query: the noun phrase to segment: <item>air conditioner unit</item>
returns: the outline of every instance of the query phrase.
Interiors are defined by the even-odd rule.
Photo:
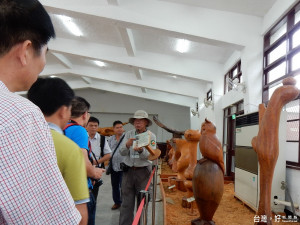
[[[260,183],[259,178],[260,178],[258,158],[256,153],[251,145],[251,141],[254,136],[257,136],[259,128],[258,122],[259,122],[258,112],[236,117],[235,148],[235,196],[255,211],[257,211],[259,205]],[[271,203],[272,211],[277,212],[284,212],[284,205],[275,205],[274,200],[275,196],[281,200],[285,200],[285,191],[281,189],[281,182],[286,180],[286,168],[285,149],[286,139],[285,141],[286,133],[286,112],[282,111],[279,128],[279,154],[273,177],[272,188]]]

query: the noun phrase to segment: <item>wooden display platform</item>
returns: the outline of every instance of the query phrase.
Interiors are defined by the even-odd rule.
[[[234,184],[231,182],[227,183],[227,180],[224,185],[224,193],[219,207],[217,210],[213,219],[216,225],[253,225],[254,221],[255,211],[251,208],[249,208],[246,204],[235,197],[234,188]],[[160,183],[161,191],[163,197],[164,211],[164,225],[191,225],[191,221],[199,217],[199,213],[195,216],[188,215],[190,209],[185,209],[181,207],[181,203],[182,199],[187,193],[176,190],[178,191],[172,191],[168,189],[168,183],[166,179]],[[161,176],[166,178],[170,174],[175,175],[164,161],[162,164]],[[294,222],[281,222],[274,222],[273,224],[280,225],[300,225],[300,223]]]

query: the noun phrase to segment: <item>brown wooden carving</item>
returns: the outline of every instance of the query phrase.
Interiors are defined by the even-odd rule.
[[[223,157],[223,153],[221,144],[216,135],[216,129],[215,125],[211,122],[205,118],[205,122],[201,124],[201,135],[199,145],[201,153],[203,157],[217,163],[220,167],[222,169],[223,173],[225,172],[224,165]]]
[[[178,138],[173,138],[171,142],[171,144],[173,148],[174,154],[173,152],[172,159],[172,171],[174,172],[178,172],[177,167],[177,162],[179,159],[181,155],[181,149],[184,144],[185,142],[186,144],[186,140]]]
[[[287,78],[283,80],[283,85],[275,90],[268,104],[267,109],[262,103],[259,107],[259,131],[257,137],[252,138],[252,145],[258,156],[259,163],[260,167],[260,197],[259,206],[257,214],[260,216],[265,214],[267,217],[267,222],[258,222],[254,224],[272,224],[271,217],[271,189],[273,176],[275,167],[279,154],[278,135],[279,123],[281,111],[283,106],[294,99],[299,95],[299,89],[295,87],[296,82],[294,78]]]
[[[214,222],[212,220],[214,214],[218,207],[220,202],[223,195],[224,187],[224,166],[222,149],[220,141],[216,138],[216,126],[208,120],[206,118],[204,123],[202,123],[201,130],[201,135],[199,144],[201,152],[204,158],[199,161],[194,171],[193,180],[193,187],[194,195],[200,215],[200,217],[192,221],[191,224],[198,225],[214,225]]]
[[[167,161],[169,166],[172,167],[173,161],[173,157],[172,159],[174,152],[174,150],[171,144],[171,141],[169,140],[167,140],[167,154],[166,161]]]
[[[189,165],[189,147],[187,141],[188,140],[174,138],[175,150],[175,158],[174,158],[177,163],[177,170],[178,174],[177,175],[178,179],[185,180],[185,175],[184,177],[185,170]],[[173,162],[173,166],[174,164],[176,162]]]
[[[194,170],[196,166],[197,162],[197,146],[200,139],[201,133],[200,135],[200,130],[186,130],[184,136],[187,141],[189,150],[188,155],[185,156],[187,159],[189,163],[187,168],[185,169],[184,174],[185,179],[184,184],[187,190],[187,197],[189,198],[193,196],[192,177],[193,179]]]
[[[115,134],[113,130],[113,127],[105,127],[101,128],[98,128],[97,132],[104,136],[111,136]],[[127,122],[123,123],[123,126],[129,123]]]
[[[163,124],[158,120],[157,116],[153,116],[153,121],[160,127],[173,134],[173,138],[181,138],[185,131],[178,131],[174,129],[172,129],[168,127]]]

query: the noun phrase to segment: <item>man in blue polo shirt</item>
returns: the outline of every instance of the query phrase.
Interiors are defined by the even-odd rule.
[[[65,135],[79,145],[83,152],[85,160],[88,179],[88,185],[90,192],[90,201],[87,206],[88,206],[88,212],[89,216],[88,223],[90,225],[95,225],[95,220],[96,204],[95,199],[91,191],[93,187],[91,179],[99,180],[101,178],[102,174],[105,170],[100,168],[97,168],[92,165],[91,149],[89,146],[88,138],[88,134],[85,127],[90,117],[89,112],[90,105],[84,98],[80,97],[75,97],[72,101],[71,119],[67,126],[65,127],[64,132],[65,130]]]

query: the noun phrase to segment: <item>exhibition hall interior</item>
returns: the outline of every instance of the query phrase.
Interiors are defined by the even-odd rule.
[[[84,0],[39,0],[50,15],[57,37],[48,43],[47,64],[39,77],[59,77],[66,81],[76,94],[86,99],[91,105],[90,114],[100,120],[100,127],[112,127],[115,120],[127,122],[137,110],[145,110],[153,124],[148,129],[156,135],[157,146],[161,153],[160,157],[154,160],[158,165],[156,175],[157,196],[150,201],[148,207],[148,224],[229,224],[267,224],[285,222],[299,225],[300,185],[300,152],[299,143],[300,111],[299,92],[291,97],[291,90],[299,91],[300,85],[300,2],[295,0]],[[96,224],[118,224],[119,210],[111,210],[112,201],[109,175],[103,175],[104,185],[100,187],[97,205]],[[207,195],[199,190],[204,187],[216,192],[213,199],[205,199]],[[228,199],[237,205],[229,212],[225,210]],[[133,125],[129,123],[123,126],[126,132],[135,129]],[[216,201],[217,208],[212,208],[203,201]],[[229,215],[239,210],[246,210],[248,214]],[[154,223],[152,209],[153,200],[156,205]],[[214,222],[202,223],[199,218]],[[19,92],[20,95],[26,96],[26,92]],[[209,210],[212,216],[205,217]],[[271,222],[263,216],[270,216]],[[187,172],[192,166],[193,172]],[[182,139],[186,145],[181,145]]]

